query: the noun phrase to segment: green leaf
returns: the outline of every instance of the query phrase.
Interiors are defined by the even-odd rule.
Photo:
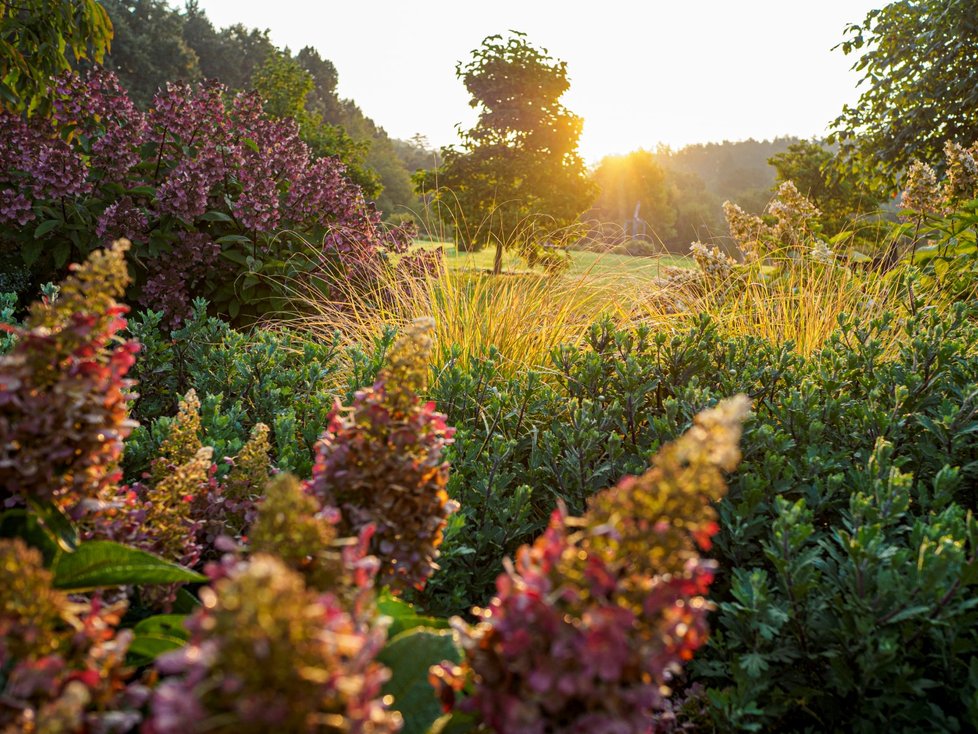
[[[154,197],[156,193],[155,187],[148,185],[143,185],[129,189],[127,193],[133,196]]]
[[[78,546],[76,551],[60,555],[55,561],[52,568],[54,576],[53,585],[57,588],[68,590],[81,590],[107,586],[182,583],[194,583],[206,581],[206,577],[146,552],[109,541],[89,541]]]
[[[187,644],[179,639],[156,635],[137,635],[133,639],[128,649],[127,662],[131,665],[141,666],[149,664],[161,654],[182,648]]]
[[[204,221],[213,222],[233,222],[233,219],[227,214],[223,212],[215,210],[211,210],[200,216],[199,219]]]
[[[220,244],[227,244],[240,243],[251,244],[252,241],[249,237],[241,235],[231,234],[217,238],[216,242]]]
[[[145,618],[135,625],[134,632],[138,635],[154,635],[175,638],[182,641],[189,640],[189,633],[185,625],[187,614],[160,614]]]
[[[20,249],[22,258],[24,263],[29,266],[34,264],[39,257],[43,248],[42,240],[32,239],[22,245]]]
[[[441,705],[428,679],[428,668],[446,660],[457,663],[461,660],[461,654],[450,631],[417,627],[402,633],[391,639],[379,654],[377,659],[391,669],[391,679],[384,685],[383,693],[394,697],[393,707],[401,712],[404,719],[402,734],[425,734],[442,714]]]
[[[56,229],[62,224],[62,221],[58,219],[50,219],[43,222],[36,227],[34,231],[34,237],[42,237],[47,234]]]
[[[64,266],[67,262],[71,252],[71,242],[64,240],[60,240],[55,245],[52,252],[54,264],[59,268]],[[76,233],[72,231],[72,240],[76,239]]]
[[[768,663],[760,653],[752,652],[742,656],[740,661],[741,665],[748,675],[753,678],[759,677],[762,673],[768,669]]]
[[[128,650],[131,664],[140,665],[148,664],[161,654],[183,647],[189,639],[189,632],[186,628],[185,623],[187,616],[182,614],[164,614],[149,617],[141,621],[133,628],[134,638]]]
[[[392,623],[388,630],[388,638],[392,638],[407,630],[419,627],[425,627],[437,629],[447,629],[449,625],[446,619],[430,617],[419,615],[413,605],[391,595],[389,591],[385,589],[381,594],[378,600],[377,607],[380,613],[393,619]]]
[[[49,501],[29,500],[28,503],[31,510],[35,513],[39,525],[44,528],[61,550],[68,552],[74,551],[78,545],[77,531],[71,521],[60,507]]]
[[[259,147],[256,141],[250,138],[246,137],[242,137],[240,142],[251,150],[256,153],[260,153]]]
[[[888,623],[890,624],[894,624],[908,620],[912,618],[932,613],[932,607],[925,605],[918,605],[907,608],[889,618]]]
[[[221,256],[230,261],[242,265],[246,265],[248,256],[240,251],[230,250],[221,252]]]
[[[190,614],[197,610],[201,605],[200,600],[192,593],[186,587],[178,589],[175,600],[172,606],[174,612],[184,615]]]

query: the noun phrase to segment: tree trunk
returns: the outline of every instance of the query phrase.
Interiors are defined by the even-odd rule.
[[[499,240],[496,245],[496,249],[493,268],[493,275],[500,275],[502,268],[503,244],[501,240]]]

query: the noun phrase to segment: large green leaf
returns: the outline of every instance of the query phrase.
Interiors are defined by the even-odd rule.
[[[425,627],[439,629],[447,629],[449,625],[447,619],[438,618],[419,615],[414,606],[391,595],[389,591],[384,590],[378,601],[378,610],[381,614],[391,617],[393,621],[388,630],[388,637],[392,638],[407,630],[419,627]]]
[[[130,664],[137,665],[146,665],[163,653],[178,649],[184,646],[189,638],[189,634],[185,626],[186,615],[178,614],[168,614],[149,617],[141,621],[133,628],[134,637],[128,651]]]
[[[404,719],[402,734],[425,734],[442,714],[441,706],[428,679],[428,671],[431,666],[446,660],[457,663],[461,660],[461,653],[450,631],[416,627],[393,637],[376,658],[391,669],[391,677],[383,689],[384,694],[394,696],[393,707],[401,712]]]
[[[146,552],[109,541],[91,541],[81,544],[73,553],[63,553],[56,558],[52,566],[54,587],[67,590],[80,590],[105,586],[183,583],[193,583],[206,581],[206,577]]]

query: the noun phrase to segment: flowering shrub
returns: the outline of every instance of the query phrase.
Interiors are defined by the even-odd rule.
[[[103,606],[97,598],[89,603],[70,602],[66,595],[52,589],[52,574],[43,567],[40,553],[19,540],[0,539],[0,665],[0,729],[4,734],[18,732],[126,732],[140,722],[138,689],[125,688],[125,655],[133,633],[126,631],[114,632],[126,605]]]
[[[171,84],[157,94],[147,114],[138,111],[112,74],[98,69],[85,77],[69,73],[56,80],[53,118],[26,117],[0,110],[0,221],[8,247],[18,248],[43,278],[73,257],[84,257],[96,246],[120,236],[133,241],[130,263],[137,272],[137,292],[143,304],[166,311],[173,324],[187,316],[193,298],[201,295],[232,316],[269,307],[270,278],[297,273],[294,269],[368,274],[382,264],[384,251],[405,249],[410,233],[402,229],[385,232],[357,186],[347,179],[343,165],[333,158],[313,159],[292,119],[273,120],[265,116],[257,95],[239,95],[229,100],[222,86]],[[303,238],[277,235],[281,230],[296,232],[322,244],[312,247]]]
[[[971,299],[978,290],[978,264],[974,255],[975,230],[978,226],[978,219],[973,202],[978,196],[978,142],[967,148],[949,140],[945,145],[946,175],[940,182],[933,168],[918,161],[912,164],[907,174],[902,200],[905,225],[900,233],[909,241],[910,258],[920,267],[923,275],[920,283],[925,289],[953,299]]]
[[[443,459],[443,449],[452,442],[453,431],[431,402],[423,404],[419,395],[425,388],[432,344],[430,320],[419,320],[408,327],[393,346],[386,364],[373,387],[358,392],[350,409],[344,410],[337,405],[318,447],[309,490],[325,505],[337,507],[341,513],[340,530],[342,535],[356,535],[368,524],[375,528],[371,549],[381,560],[379,580],[396,591],[422,587],[435,568],[446,520],[459,507],[447,495],[448,464]]]
[[[308,587],[325,592],[329,591],[352,602],[360,595],[358,590],[367,587],[374,577],[379,566],[376,558],[367,554],[373,527],[366,525],[356,543],[343,542],[337,537],[336,526],[341,518],[335,508],[321,507],[315,498],[306,493],[301,483],[292,475],[282,475],[269,483],[248,538],[248,550],[253,553],[271,554],[304,577]]]
[[[816,240],[819,231],[818,220],[820,212],[797,188],[792,181],[786,181],[779,186],[776,195],[767,208],[766,213],[772,223],[765,222],[762,218],[747,213],[734,203],[724,202],[723,208],[729,231],[748,264],[772,257],[783,258],[785,254],[800,255],[807,245]]]
[[[157,670],[167,676],[153,694],[148,734],[190,734],[197,732],[260,734],[270,731],[378,734],[400,730],[401,715],[387,709],[380,692],[388,671],[374,659],[386,640],[385,627],[368,623],[343,607],[336,596],[307,587],[302,576],[272,555],[258,554],[238,563],[201,593],[204,608],[191,619],[192,644],[158,659]]]
[[[708,281],[720,286],[725,285],[732,273],[737,263],[732,258],[721,252],[717,246],[710,248],[700,242],[695,242],[690,245],[690,251],[695,261]]]
[[[714,563],[698,556],[718,529],[711,503],[726,491],[721,471],[733,471],[741,457],[737,446],[748,403],[742,396],[699,415],[691,431],[662,449],[645,475],[627,478],[612,489],[594,496],[583,519],[569,518],[562,508],[556,511],[546,532],[532,546],[523,548],[497,581],[497,595],[486,610],[475,611],[482,621],[472,630],[457,622],[466,656],[464,667],[445,665],[431,669],[449,707],[454,705],[455,692],[470,689],[462,708],[473,710],[498,734],[610,731],[643,734],[653,730],[653,715],[667,710],[668,680],[706,638],[707,589],[713,577]]]
[[[69,511],[79,509],[85,500],[95,500],[115,483],[124,440],[132,428],[127,409],[129,381],[125,378],[139,346],[131,342],[118,343],[113,337],[124,327],[127,308],[116,303],[128,280],[124,255],[129,244],[120,241],[109,249],[93,254],[85,264],[76,267],[63,284],[57,301],[44,300],[33,305],[23,329],[0,324],[0,328],[15,333],[19,339],[8,354],[0,358],[0,498],[6,504],[28,501],[53,501]]]
[[[170,423],[167,436],[143,481],[120,487],[86,519],[86,537],[109,538],[150,552],[188,567],[195,567],[208,557],[216,557],[219,537],[239,538],[255,517],[255,506],[269,477],[268,430],[262,423],[256,425],[249,440],[236,458],[230,459],[231,469],[223,479],[218,479],[213,448],[201,444],[200,403],[192,389],[180,404],[178,413]],[[152,607],[167,607],[173,602],[177,586],[152,588],[144,593],[143,602]]]

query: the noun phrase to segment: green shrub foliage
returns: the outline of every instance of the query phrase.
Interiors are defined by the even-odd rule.
[[[926,308],[905,319],[888,317],[869,323],[846,317],[824,349],[807,359],[753,338],[723,339],[707,319],[676,337],[595,326],[584,349],[564,348],[554,354],[551,375],[529,373],[506,381],[497,376],[491,356],[468,371],[446,370],[431,391],[458,431],[449,456],[454,471],[448,489],[463,507],[449,526],[437,574],[422,599],[433,610],[458,612],[489,597],[497,559],[542,532],[549,509],[562,498],[576,514],[608,478],[639,471],[662,441],[674,438],[699,410],[723,396],[743,392],[751,396],[756,413],[745,429],[743,465],[731,479],[729,496],[718,505],[721,529],[712,552],[720,566],[711,597],[718,603],[711,640],[692,663],[688,682],[697,723],[722,730],[877,730],[894,721],[905,730],[975,726],[978,663],[973,665],[975,541],[972,519],[978,463],[978,366],[972,357],[978,337],[972,308],[962,305],[946,312]],[[895,330],[902,336],[898,352],[886,353],[883,338]]]

